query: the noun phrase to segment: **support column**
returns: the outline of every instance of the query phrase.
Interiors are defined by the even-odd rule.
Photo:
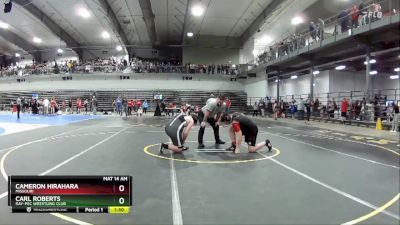
[[[366,99],[369,103],[370,97],[369,91],[373,88],[371,88],[371,78],[370,74],[371,66],[369,60],[370,62],[371,57],[369,48],[367,48],[366,59],[366,80],[365,87],[366,95]]]
[[[279,97],[280,93],[279,94],[280,89],[279,91],[280,85],[280,77],[281,76],[277,75],[277,83],[276,81],[277,85],[277,101],[279,102],[280,101]]]
[[[312,65],[311,64],[310,71],[310,91],[309,98],[310,102],[313,101],[314,95],[314,73],[313,75],[314,70],[314,66]]]

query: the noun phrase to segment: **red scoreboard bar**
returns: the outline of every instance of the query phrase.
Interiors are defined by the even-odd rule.
[[[8,176],[8,205],[12,207],[12,213],[41,213],[45,212],[100,213],[129,213],[129,207],[132,206],[132,176],[121,176],[107,175],[105,176]]]

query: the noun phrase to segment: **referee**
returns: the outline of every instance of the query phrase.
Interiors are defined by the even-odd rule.
[[[215,142],[217,144],[225,144],[225,142],[220,139],[219,132],[219,127],[221,120],[222,115],[225,111],[225,105],[219,96],[216,98],[209,98],[207,101],[205,106],[199,111],[198,116],[198,121],[201,123],[200,128],[198,134],[198,148],[200,149],[205,147],[203,143],[203,139],[204,133],[206,127],[206,123],[209,123],[211,127],[212,127],[214,132]]]

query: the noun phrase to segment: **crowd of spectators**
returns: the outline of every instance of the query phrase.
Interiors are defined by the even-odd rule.
[[[119,59],[113,58],[95,58],[93,59],[80,61],[76,60],[66,60],[59,63],[55,60],[42,63],[34,63],[21,66],[9,66],[0,68],[0,77],[34,75],[68,73],[89,73],[98,72],[111,73],[115,72],[134,73],[191,73],[212,74],[239,75],[239,66],[232,64],[209,65],[188,63],[183,65],[180,60],[172,59],[166,59],[162,60],[158,59],[149,59],[137,57],[132,57],[128,62],[125,58]]]
[[[83,99],[79,98],[73,99],[57,99],[55,96],[50,99],[46,97],[42,98],[32,98],[18,97],[15,101],[11,101],[10,105],[12,113],[16,112],[18,117],[20,112],[24,113],[44,115],[45,116],[50,116],[60,114],[64,112],[70,114],[91,114],[95,115],[97,111],[97,100],[95,94],[89,99]],[[7,108],[3,105],[2,110],[4,110]]]
[[[301,32],[296,32],[268,47],[265,51],[258,55],[255,64],[263,64],[289,54],[308,45],[309,45],[325,39],[326,33],[327,28],[332,28],[333,32],[331,35],[339,33],[339,27],[341,33],[346,32],[350,29],[366,25],[380,19],[383,14],[381,6],[377,3],[373,3],[367,6],[365,6],[363,2],[353,5],[351,8],[342,10],[336,16],[325,20],[318,18],[314,21],[310,21],[308,30]],[[396,14],[397,10],[394,10],[388,14]]]
[[[346,98],[338,101],[333,98],[321,103],[318,98],[312,101],[308,99],[298,98],[300,99],[293,99],[290,101],[282,101],[272,100],[268,97],[259,99],[251,104],[253,112],[253,116],[257,116],[258,114],[265,116],[264,112],[273,116],[275,119],[289,117],[296,118],[302,120],[304,119],[307,112],[309,116],[311,116],[334,119],[339,119],[343,121],[347,120],[368,121],[376,121],[379,117],[383,120],[391,121],[393,117],[393,111],[396,105],[394,102],[388,102],[386,96],[375,96],[372,100],[368,101],[365,98],[361,99],[353,100]]]

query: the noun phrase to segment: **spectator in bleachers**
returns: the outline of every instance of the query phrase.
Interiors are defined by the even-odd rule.
[[[309,30],[312,40],[315,41],[317,40],[317,28],[314,22],[312,21],[310,21]]]
[[[351,9],[351,13],[350,11],[351,17],[351,27],[353,28],[357,28],[358,26],[359,10],[359,9],[357,5],[353,5]]]
[[[324,36],[325,24],[324,20],[320,18],[318,18],[318,35],[317,35],[320,40],[324,40]]]
[[[350,21],[348,10],[344,9],[343,9],[339,14],[337,18],[338,24],[340,25],[341,31],[342,33],[347,32],[347,31],[349,27],[349,19]]]

